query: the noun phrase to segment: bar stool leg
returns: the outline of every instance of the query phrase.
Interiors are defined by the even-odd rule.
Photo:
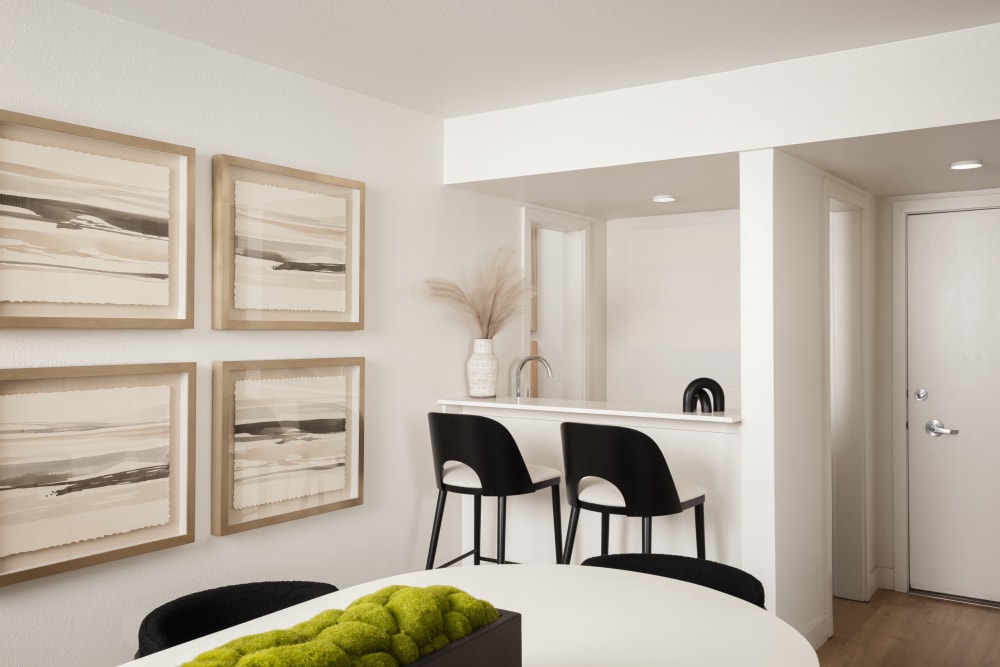
[[[480,565],[481,536],[481,508],[482,500],[480,495],[476,494],[474,497],[474,545],[473,556],[475,565]]]
[[[447,492],[443,490],[439,490],[432,530],[431,540],[428,553],[425,569],[432,569],[436,553],[441,525],[447,496]]]
[[[552,486],[552,497],[553,513],[554,531],[555,545],[556,563],[560,563],[562,558],[561,517],[561,503],[560,499],[559,484]]]
[[[651,516],[646,516],[642,518],[642,554],[651,554]]]
[[[705,528],[704,503],[695,506],[696,539],[697,547],[697,557],[704,560],[706,558],[705,547]]]
[[[563,552],[562,561],[563,564],[569,564],[574,543],[580,509],[579,507],[571,507],[570,517],[567,530],[567,534],[565,546],[565,551]]]
[[[506,511],[506,496],[499,496],[497,502],[497,564],[505,564],[505,533]]]
[[[609,513],[601,513],[601,555],[607,555],[609,551]]]

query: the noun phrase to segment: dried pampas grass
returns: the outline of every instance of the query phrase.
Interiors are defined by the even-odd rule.
[[[522,273],[514,262],[515,250],[508,248],[498,250],[492,261],[481,268],[469,290],[452,281],[436,278],[426,279],[426,285],[431,296],[441,298],[456,305],[460,310],[470,315],[478,327],[480,338],[493,338],[513,317],[521,308],[523,298],[532,291],[523,282]]]

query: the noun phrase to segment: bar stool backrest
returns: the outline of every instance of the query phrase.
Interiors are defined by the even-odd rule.
[[[568,500],[571,506],[577,506],[580,480],[592,476],[607,480],[618,488],[624,499],[628,516],[659,516],[679,513],[683,510],[670,469],[657,443],[641,431],[620,426],[566,422],[561,425],[564,469]]]
[[[533,492],[534,488],[527,467],[516,443],[509,431],[499,422],[484,416],[453,413],[429,412],[428,418],[436,481],[439,490],[445,487],[442,478],[445,464],[451,460],[467,465],[479,476],[483,496],[507,496]]]
[[[754,576],[740,569],[723,563],[671,554],[651,554],[627,553],[596,556],[584,560],[581,564],[585,566],[595,566],[626,570],[677,579],[714,589],[744,600],[765,609],[765,593],[762,583]]]
[[[188,594],[161,605],[145,616],[140,625],[138,636],[138,650],[134,657],[140,658],[162,650],[262,616],[338,590],[336,586],[324,582],[302,581],[263,581],[228,585]]]

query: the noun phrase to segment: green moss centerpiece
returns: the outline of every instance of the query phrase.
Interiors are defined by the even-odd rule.
[[[343,610],[327,610],[286,630],[275,630],[242,637],[200,654],[182,667],[387,667],[398,667],[411,664],[441,648],[466,637],[476,629],[496,621],[501,615],[493,605],[452,586],[437,585],[425,587],[390,586],[356,600]]]

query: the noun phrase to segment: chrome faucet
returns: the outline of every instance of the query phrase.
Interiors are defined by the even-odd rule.
[[[521,398],[521,373],[524,366],[531,361],[536,361],[542,364],[550,378],[553,376],[551,368],[548,362],[543,357],[536,355],[530,355],[523,358],[519,363],[516,370],[515,392],[517,398]]]

